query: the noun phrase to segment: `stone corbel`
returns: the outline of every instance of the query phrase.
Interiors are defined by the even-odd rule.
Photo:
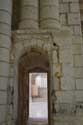
[[[59,63],[55,64],[56,66],[55,76],[58,80],[59,88],[58,88],[60,92],[61,88],[61,77],[63,77],[62,68],[62,63]]]
[[[55,77],[57,78],[61,78],[63,76],[62,69],[62,63],[58,63],[54,64],[56,65]]]

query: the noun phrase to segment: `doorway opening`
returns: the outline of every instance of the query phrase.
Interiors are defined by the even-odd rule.
[[[40,123],[46,125],[48,124],[48,76],[47,72],[31,72],[33,73],[29,73],[29,117],[28,121],[29,125],[33,124],[37,124],[39,125]]]
[[[50,64],[49,59],[47,53],[45,53],[39,50],[31,49],[31,50],[20,57],[18,70],[19,75],[18,80],[18,112],[17,125],[48,125],[46,124],[50,125],[51,123],[51,90],[50,92],[51,88],[50,68]],[[38,81],[42,81],[42,79],[44,79],[46,83],[44,85],[42,82],[42,84]],[[31,101],[36,103],[36,107],[34,108],[33,102],[32,104]],[[31,81],[34,81],[32,77],[32,76],[36,78],[35,79],[36,83]],[[31,87],[34,90],[32,91],[31,92]],[[40,106],[38,109],[37,105]],[[44,90],[44,89],[46,89],[45,93]],[[37,88],[36,86],[35,84],[37,84]],[[41,109],[41,105],[42,103],[42,107]],[[38,104],[39,102],[40,104],[40,105]],[[44,104],[45,106],[45,107],[43,106]],[[40,96],[41,98],[38,97]],[[39,110],[36,110],[37,109]]]

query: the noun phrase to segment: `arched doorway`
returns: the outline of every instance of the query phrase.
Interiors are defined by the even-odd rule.
[[[29,52],[25,53],[20,57],[19,64],[19,77],[18,92],[18,121],[17,119],[18,123],[16,124],[21,125],[26,125],[28,124],[29,116],[29,73],[32,72],[36,72],[36,73],[40,72],[47,73],[48,78],[47,82],[48,81],[47,87],[48,89],[47,88],[48,94],[48,124],[50,124],[50,112],[51,114],[50,107],[50,65],[48,55],[46,52],[43,52],[39,50],[37,51],[36,49],[32,48]]]

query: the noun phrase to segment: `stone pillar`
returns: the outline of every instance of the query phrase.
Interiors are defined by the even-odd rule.
[[[59,20],[59,5],[58,1],[60,0],[40,0],[40,27],[43,29],[55,29],[56,27],[56,29],[60,27]]]
[[[21,15],[20,20],[20,24],[19,25],[20,29],[28,29],[26,28],[31,29],[37,29],[38,27],[38,0],[21,0],[21,13],[20,17]]]
[[[6,121],[5,118],[7,102],[7,89],[9,70],[9,57],[11,42],[11,18],[12,10],[11,12],[12,8],[12,0],[0,0],[0,125],[5,124],[4,122]]]

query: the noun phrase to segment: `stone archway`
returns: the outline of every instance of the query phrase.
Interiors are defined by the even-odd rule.
[[[50,65],[48,55],[47,53],[39,50],[37,50],[33,48],[28,51],[30,52],[25,53],[20,57],[19,62],[19,77],[18,92],[18,123],[16,124],[21,125],[27,125],[27,121],[29,116],[29,80],[28,76],[29,72],[47,72],[48,74],[48,110],[49,108],[48,113],[48,119],[49,121],[48,121],[50,125],[50,118],[51,118],[50,115],[51,111],[50,98],[51,95],[49,94],[51,93],[50,90]]]

